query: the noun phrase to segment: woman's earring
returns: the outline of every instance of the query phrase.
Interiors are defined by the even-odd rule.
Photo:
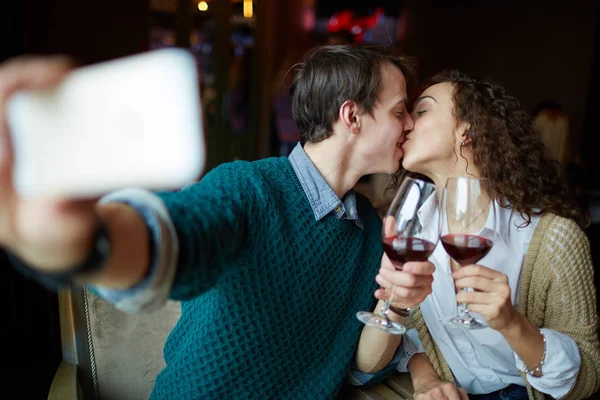
[[[464,146],[465,142],[463,140],[460,144],[460,146]]]

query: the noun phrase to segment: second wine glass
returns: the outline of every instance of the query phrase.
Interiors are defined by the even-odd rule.
[[[448,178],[440,203],[440,224],[446,233],[442,235],[441,240],[443,247],[453,261],[452,269],[466,266],[478,263],[492,248],[495,238],[495,202],[491,194],[491,191],[488,180],[468,177]],[[446,318],[442,322],[449,326],[470,329],[479,329],[487,327],[485,321],[474,318],[469,312],[466,304],[458,304],[457,309],[457,315]],[[461,289],[465,291],[473,291],[473,289]]]
[[[440,234],[438,220],[432,221],[424,225],[420,219],[419,211],[430,206],[435,207],[437,200],[435,193],[435,186],[431,183],[416,178],[408,177],[403,180],[383,221],[382,233],[383,247],[385,253],[397,270],[401,270],[404,263],[410,261],[426,261],[435,248]],[[378,328],[392,334],[403,334],[406,330],[402,324],[391,320],[388,316],[389,308],[394,299],[394,287],[392,286],[389,297],[385,302],[382,309],[377,313],[362,311],[357,313],[357,318],[366,325]]]

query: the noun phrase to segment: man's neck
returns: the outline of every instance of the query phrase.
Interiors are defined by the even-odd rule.
[[[305,144],[304,149],[310,159],[332,189],[341,200],[346,193],[354,187],[363,174],[356,169],[357,163],[353,163],[351,159],[353,152],[349,143],[344,143],[333,136],[321,142]]]

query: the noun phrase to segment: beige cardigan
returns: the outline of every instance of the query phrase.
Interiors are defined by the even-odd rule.
[[[563,333],[571,337],[578,344],[581,360],[581,366],[575,386],[564,398],[570,400],[586,399],[600,388],[600,344],[598,338],[598,318],[589,242],[584,232],[571,220],[547,213],[539,221],[531,240],[521,273],[518,309],[538,328],[549,328]],[[442,380],[454,382],[453,376],[438,347],[433,341],[418,307],[406,322],[407,326],[416,328],[424,348],[438,375]],[[530,400],[546,399],[545,395],[531,387],[524,376]]]

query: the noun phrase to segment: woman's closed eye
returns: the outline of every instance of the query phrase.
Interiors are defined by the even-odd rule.
[[[417,117],[418,117],[422,115],[428,111],[424,109],[422,110],[420,110],[412,113]]]

